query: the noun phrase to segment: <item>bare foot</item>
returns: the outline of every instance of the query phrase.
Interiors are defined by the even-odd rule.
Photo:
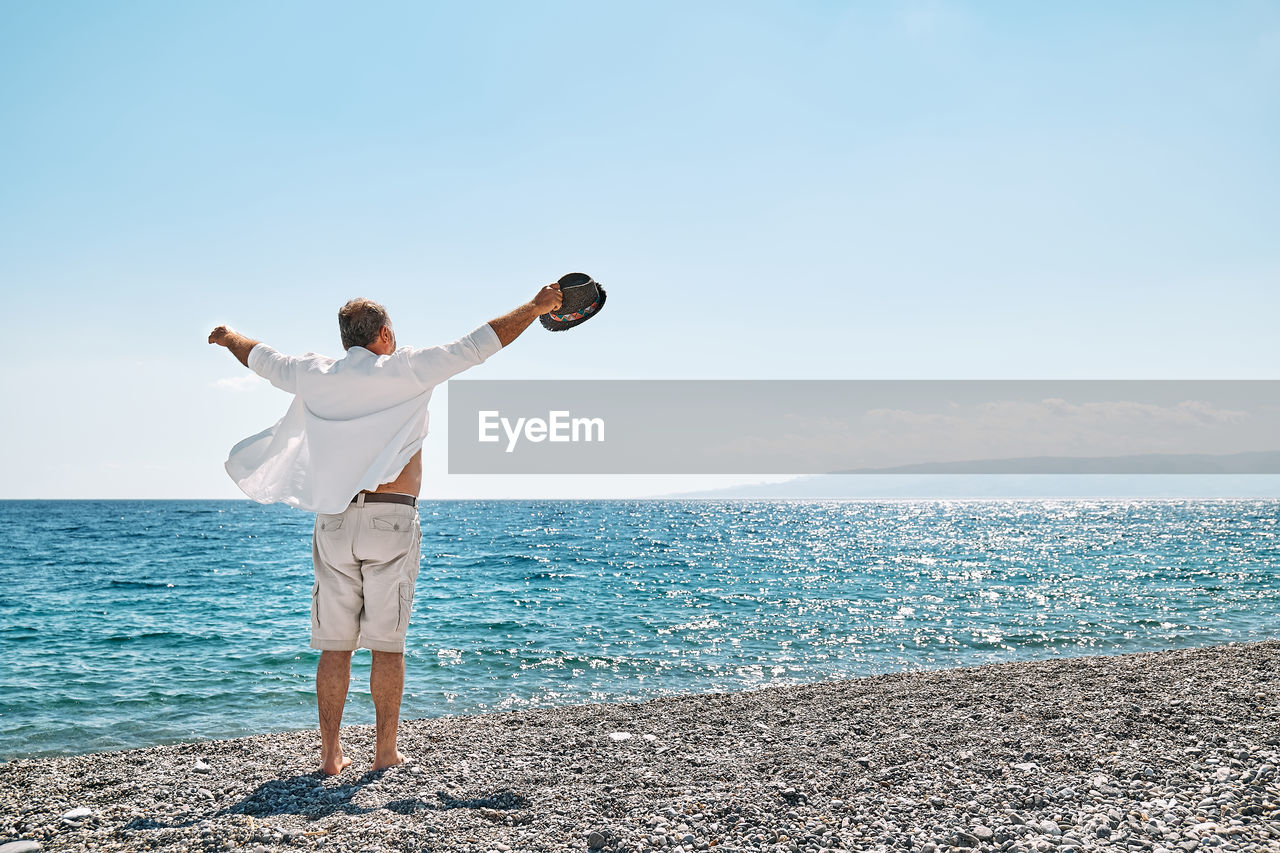
[[[376,758],[372,769],[375,771],[398,765],[405,762],[405,757],[397,750],[394,754],[393,758],[389,760],[384,759],[380,757]]]
[[[351,765],[352,759],[340,755],[335,759],[326,759],[322,761],[320,772],[327,775],[338,775],[342,770]]]

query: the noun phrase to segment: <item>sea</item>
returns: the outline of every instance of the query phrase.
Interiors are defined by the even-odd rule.
[[[1280,502],[1273,500],[521,500],[421,502],[423,558],[409,631],[403,718],[462,715],[576,703],[631,701],[678,693],[732,691],[889,673],[1070,656],[1103,655],[1280,638]],[[312,514],[245,501],[0,501],[0,759],[110,750],[315,727],[314,671],[319,653],[309,649]],[[344,725],[374,721],[368,690],[369,652],[357,652]]]

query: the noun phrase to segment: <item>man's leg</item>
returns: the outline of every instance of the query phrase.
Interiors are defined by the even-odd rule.
[[[351,763],[351,759],[344,758],[339,739],[341,721],[350,679],[351,651],[327,651],[322,651],[316,674],[316,689],[322,747],[322,757],[321,772],[330,775],[335,775]]]
[[[376,750],[373,769],[379,769],[403,763],[404,757],[397,751],[397,733],[405,670],[403,653],[396,653],[373,650],[370,686],[376,714]]]
[[[370,688],[376,712],[376,745],[373,769],[377,770],[403,763],[405,759],[397,749],[397,736],[405,673],[405,637],[411,616],[413,596],[421,558],[421,533],[417,507],[401,504],[371,504],[365,507],[369,520],[368,527],[362,527],[361,550],[356,556],[366,559],[362,566],[365,605],[360,624],[361,644],[371,649],[372,657]]]
[[[316,690],[322,749],[321,772],[334,776],[351,763],[343,755],[339,740],[340,726],[349,685],[351,656],[359,641],[359,616],[363,607],[360,567],[352,552],[352,543],[356,528],[353,507],[340,514],[317,514],[313,535],[313,561],[315,572],[311,612],[311,648],[322,650],[316,673]]]

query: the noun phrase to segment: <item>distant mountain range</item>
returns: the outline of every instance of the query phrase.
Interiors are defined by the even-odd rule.
[[[1045,456],[948,462],[932,462],[881,468],[867,468],[830,472],[837,475],[860,474],[1045,474],[1196,474],[1280,474],[1280,451],[1256,451],[1231,454],[1148,454],[1102,457],[1079,457]]]
[[[797,477],[790,481],[656,495],[665,498],[1029,498],[1145,497],[1150,498],[1280,498],[1280,450],[1221,455],[1199,454],[1150,454],[1116,457],[1042,457],[925,464]]]

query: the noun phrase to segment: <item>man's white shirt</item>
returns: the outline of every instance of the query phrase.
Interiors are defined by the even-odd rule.
[[[360,490],[371,490],[395,478],[421,446],[428,430],[428,404],[434,387],[466,369],[478,365],[503,347],[495,331],[487,322],[469,334],[449,344],[423,348],[404,347],[381,357],[362,347],[353,347],[339,360],[314,353],[289,357],[260,342],[249,353],[248,366],[275,386],[295,396],[285,416],[273,426],[236,444],[224,467],[244,493],[261,504],[278,502],[317,513],[341,513]]]

